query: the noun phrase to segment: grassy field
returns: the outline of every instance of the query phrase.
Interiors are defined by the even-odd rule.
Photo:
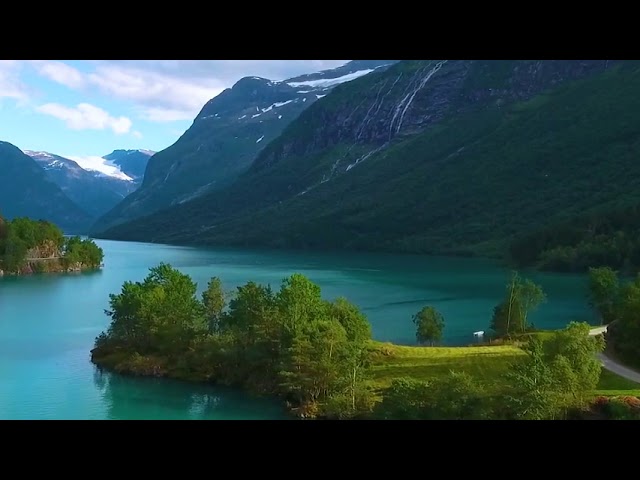
[[[501,378],[511,363],[524,356],[524,352],[520,348],[511,345],[460,347],[432,347],[402,346],[376,342],[372,373],[374,386],[378,389],[388,387],[395,378],[406,377],[424,380],[440,376],[452,370],[465,372],[479,379],[489,386],[499,389],[501,384]],[[607,396],[626,395],[640,396],[640,385],[625,379],[613,373],[603,369],[598,387],[594,394]]]
[[[598,388],[595,393],[598,395],[610,396],[627,395],[636,396],[640,397],[640,384],[635,383],[607,370],[603,369],[602,371]]]
[[[407,377],[425,380],[445,374],[452,370],[463,371],[498,387],[501,375],[505,372],[511,362],[524,355],[522,350],[514,346],[435,347],[401,346],[385,343],[376,343],[376,352],[372,370],[373,374],[373,383],[376,388],[384,388],[390,385],[394,378]]]

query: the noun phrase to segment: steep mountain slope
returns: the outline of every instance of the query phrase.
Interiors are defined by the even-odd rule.
[[[134,182],[137,188],[142,182],[149,159],[157,152],[142,149],[136,150],[128,150],[118,149],[120,150],[115,150],[109,154],[101,157],[120,167],[120,170],[134,180]]]
[[[11,219],[18,217],[25,216],[35,219],[42,219],[50,221],[58,225],[67,233],[74,233],[85,232],[92,218],[68,197],[63,192],[57,185],[47,178],[45,171],[30,157],[13,145],[7,142],[0,141],[0,213],[5,217]]]
[[[58,185],[67,196],[88,213],[96,218],[110,210],[125,197],[135,189],[135,184],[131,181],[101,174],[97,172],[85,170],[74,161],[51,153],[25,150],[24,152],[36,161],[43,169],[49,179]]]
[[[307,110],[261,153],[252,166],[231,187],[104,233],[104,237],[180,243],[255,245],[282,247],[370,249],[430,253],[497,253],[512,236],[621,198],[640,200],[640,166],[633,157],[640,143],[640,72],[639,62],[586,61],[408,61],[340,86]]]
[[[174,204],[179,204],[230,184],[235,178],[249,167],[265,145],[278,136],[288,124],[313,103],[324,96],[335,86],[371,72],[377,67],[381,71],[395,61],[353,61],[339,68],[279,82],[257,77],[246,77],[208,102],[202,109],[191,126],[175,144],[156,154],[150,159],[142,185],[138,190],[96,223],[95,229],[103,229],[118,223],[148,214]]]

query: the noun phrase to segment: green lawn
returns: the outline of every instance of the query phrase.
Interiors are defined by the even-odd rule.
[[[388,387],[395,378],[406,377],[424,380],[442,375],[452,370],[465,372],[495,387],[499,387],[501,378],[511,363],[525,354],[520,348],[512,345],[460,347],[433,347],[399,346],[388,343],[375,342],[372,372],[372,381],[375,388],[380,389]],[[598,388],[593,394],[610,396],[625,395],[640,396],[640,385],[625,379],[603,368]]]
[[[475,377],[484,379],[488,383],[495,385],[499,383],[500,377],[507,369],[509,364],[525,352],[514,346],[436,347],[399,346],[388,343],[376,343],[376,351],[372,369],[373,383],[376,388],[384,388],[390,385],[393,379],[403,377],[409,377],[424,380],[445,374],[452,370],[466,372]]]

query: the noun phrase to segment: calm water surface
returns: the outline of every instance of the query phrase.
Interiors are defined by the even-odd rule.
[[[38,276],[0,279],[0,419],[282,419],[284,414],[278,403],[249,397],[236,391],[161,380],[124,378],[117,375],[100,374],[88,360],[95,337],[109,324],[103,309],[108,308],[108,294],[119,292],[122,282],[143,280],[151,267],[165,261],[188,274],[204,289],[210,277],[219,275],[228,291],[250,280],[270,284],[277,290],[282,279],[294,272],[301,272],[320,285],[327,300],[343,295],[359,306],[369,319],[376,339],[408,344],[414,343],[414,329],[410,317],[424,305],[434,305],[445,317],[445,343],[465,344],[474,342],[472,332],[487,329],[493,308],[504,293],[508,272],[486,261],[481,260],[371,254],[292,253],[251,250],[209,250],[125,242],[98,241],[105,253],[105,266],[102,272],[56,276]],[[580,276],[536,274],[529,276],[541,284],[550,300],[532,315],[532,321],[540,328],[559,328],[572,319],[592,320],[584,299],[585,279]]]

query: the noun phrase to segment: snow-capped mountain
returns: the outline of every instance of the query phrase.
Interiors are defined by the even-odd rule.
[[[137,184],[143,183],[142,182],[147,165],[149,160],[156,152],[149,150],[142,149],[130,150],[115,150],[109,154],[101,157],[116,166]]]
[[[191,126],[174,144],[150,158],[141,187],[96,223],[96,228],[100,229],[154,212],[170,205],[183,203],[211,191],[219,189],[229,184],[250,167],[256,157],[271,141],[277,137],[306,109],[333,89],[362,76],[385,70],[397,60],[356,60],[334,69],[277,81],[254,76],[242,78],[231,88],[225,90],[205,104]]]
[[[112,208],[125,197],[136,189],[138,185],[132,178],[115,168],[100,171],[81,167],[76,161],[49,152],[25,150],[23,152],[34,160],[44,171],[48,179],[58,185],[67,196],[87,212],[96,218]]]
[[[70,233],[85,232],[91,220],[91,216],[67,196],[59,186],[55,184],[37,162],[18,148],[7,142],[0,141],[0,215],[10,219],[23,216],[52,221],[60,226],[66,232]],[[56,159],[50,158],[50,164]]]
[[[354,60],[340,67],[330,70],[322,71],[291,78],[284,81],[294,88],[305,87],[316,89],[321,89],[334,86],[343,83],[351,81],[359,77],[377,70],[383,70],[397,62],[397,60]]]

